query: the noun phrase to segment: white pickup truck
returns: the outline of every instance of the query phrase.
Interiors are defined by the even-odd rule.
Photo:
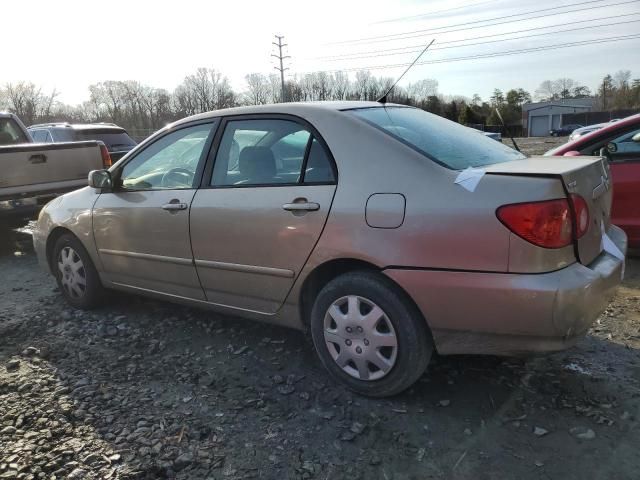
[[[13,114],[0,112],[0,215],[33,211],[56,195],[86,186],[88,173],[92,170],[110,167],[111,161],[108,151],[102,142],[94,141],[70,142],[51,144],[34,143],[29,133],[20,120]]]

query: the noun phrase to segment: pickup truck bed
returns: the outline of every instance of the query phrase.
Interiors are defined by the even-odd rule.
[[[62,193],[85,186],[87,181],[87,175],[90,170],[103,168],[103,160],[100,148],[100,144],[96,141],[85,141],[54,144],[29,144],[0,146],[0,201],[41,195]]]

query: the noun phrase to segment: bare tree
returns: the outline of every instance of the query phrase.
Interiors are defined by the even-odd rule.
[[[553,100],[558,98],[559,94],[556,83],[550,80],[543,81],[535,92],[535,94],[538,100],[547,101]]]
[[[253,73],[245,76],[245,80],[248,86],[248,89],[245,95],[248,104],[259,105],[266,104],[268,101],[270,89],[269,81],[265,75],[257,73]]]
[[[342,100],[346,99],[350,88],[350,83],[348,75],[344,72],[336,72],[333,76],[332,82],[334,87],[332,88],[333,94],[333,98],[337,100]]]
[[[613,79],[615,88],[620,90],[624,90],[629,88],[629,82],[631,78],[631,70],[620,70],[614,74]]]
[[[575,80],[568,78],[559,78],[553,82],[555,90],[560,98],[564,99],[571,98],[572,94],[571,93],[573,88],[574,88],[579,84]]]
[[[438,91],[438,84],[437,80],[431,79],[424,79],[414,83],[410,83],[407,87],[407,94],[409,98],[413,100],[417,104],[426,101],[429,97],[437,95]]]
[[[34,84],[29,82],[19,82],[14,84],[10,83],[5,86],[3,97],[8,109],[17,115],[27,124],[32,124],[39,120],[49,120],[53,109],[58,92],[54,89],[51,94],[47,95],[43,94],[41,89]]]

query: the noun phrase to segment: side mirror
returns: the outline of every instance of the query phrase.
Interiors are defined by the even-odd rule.
[[[640,132],[638,133],[637,133],[632,137],[632,141],[640,143]]]
[[[609,142],[606,146],[607,151],[610,153],[616,153],[618,149],[617,145],[613,142]]]
[[[88,177],[88,186],[98,189],[111,189],[113,186],[113,184],[110,172],[106,170],[94,170],[89,172]]]

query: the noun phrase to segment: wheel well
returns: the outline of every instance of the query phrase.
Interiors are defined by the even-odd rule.
[[[57,241],[61,236],[65,234],[69,234],[74,235],[71,231],[66,228],[62,227],[55,227],[50,233],[47,239],[46,244],[46,254],[47,262],[51,271],[53,272],[52,259],[53,249]]]
[[[379,267],[365,261],[354,259],[337,259],[326,262],[315,268],[305,280],[300,295],[300,313],[303,324],[308,325],[312,307],[316,297],[322,288],[329,282],[335,278],[345,273],[359,270],[380,271]]]
[[[299,305],[301,318],[304,325],[308,326],[313,305],[315,299],[324,286],[332,280],[343,274],[354,271],[370,271],[381,272],[381,269],[375,265],[365,261],[354,259],[337,259],[326,262],[315,268],[306,279],[301,290]],[[385,277],[391,282],[403,293],[407,300],[413,304],[417,312],[421,313],[419,309],[413,300],[404,289],[390,278]],[[428,324],[425,319],[425,323],[428,328]]]

